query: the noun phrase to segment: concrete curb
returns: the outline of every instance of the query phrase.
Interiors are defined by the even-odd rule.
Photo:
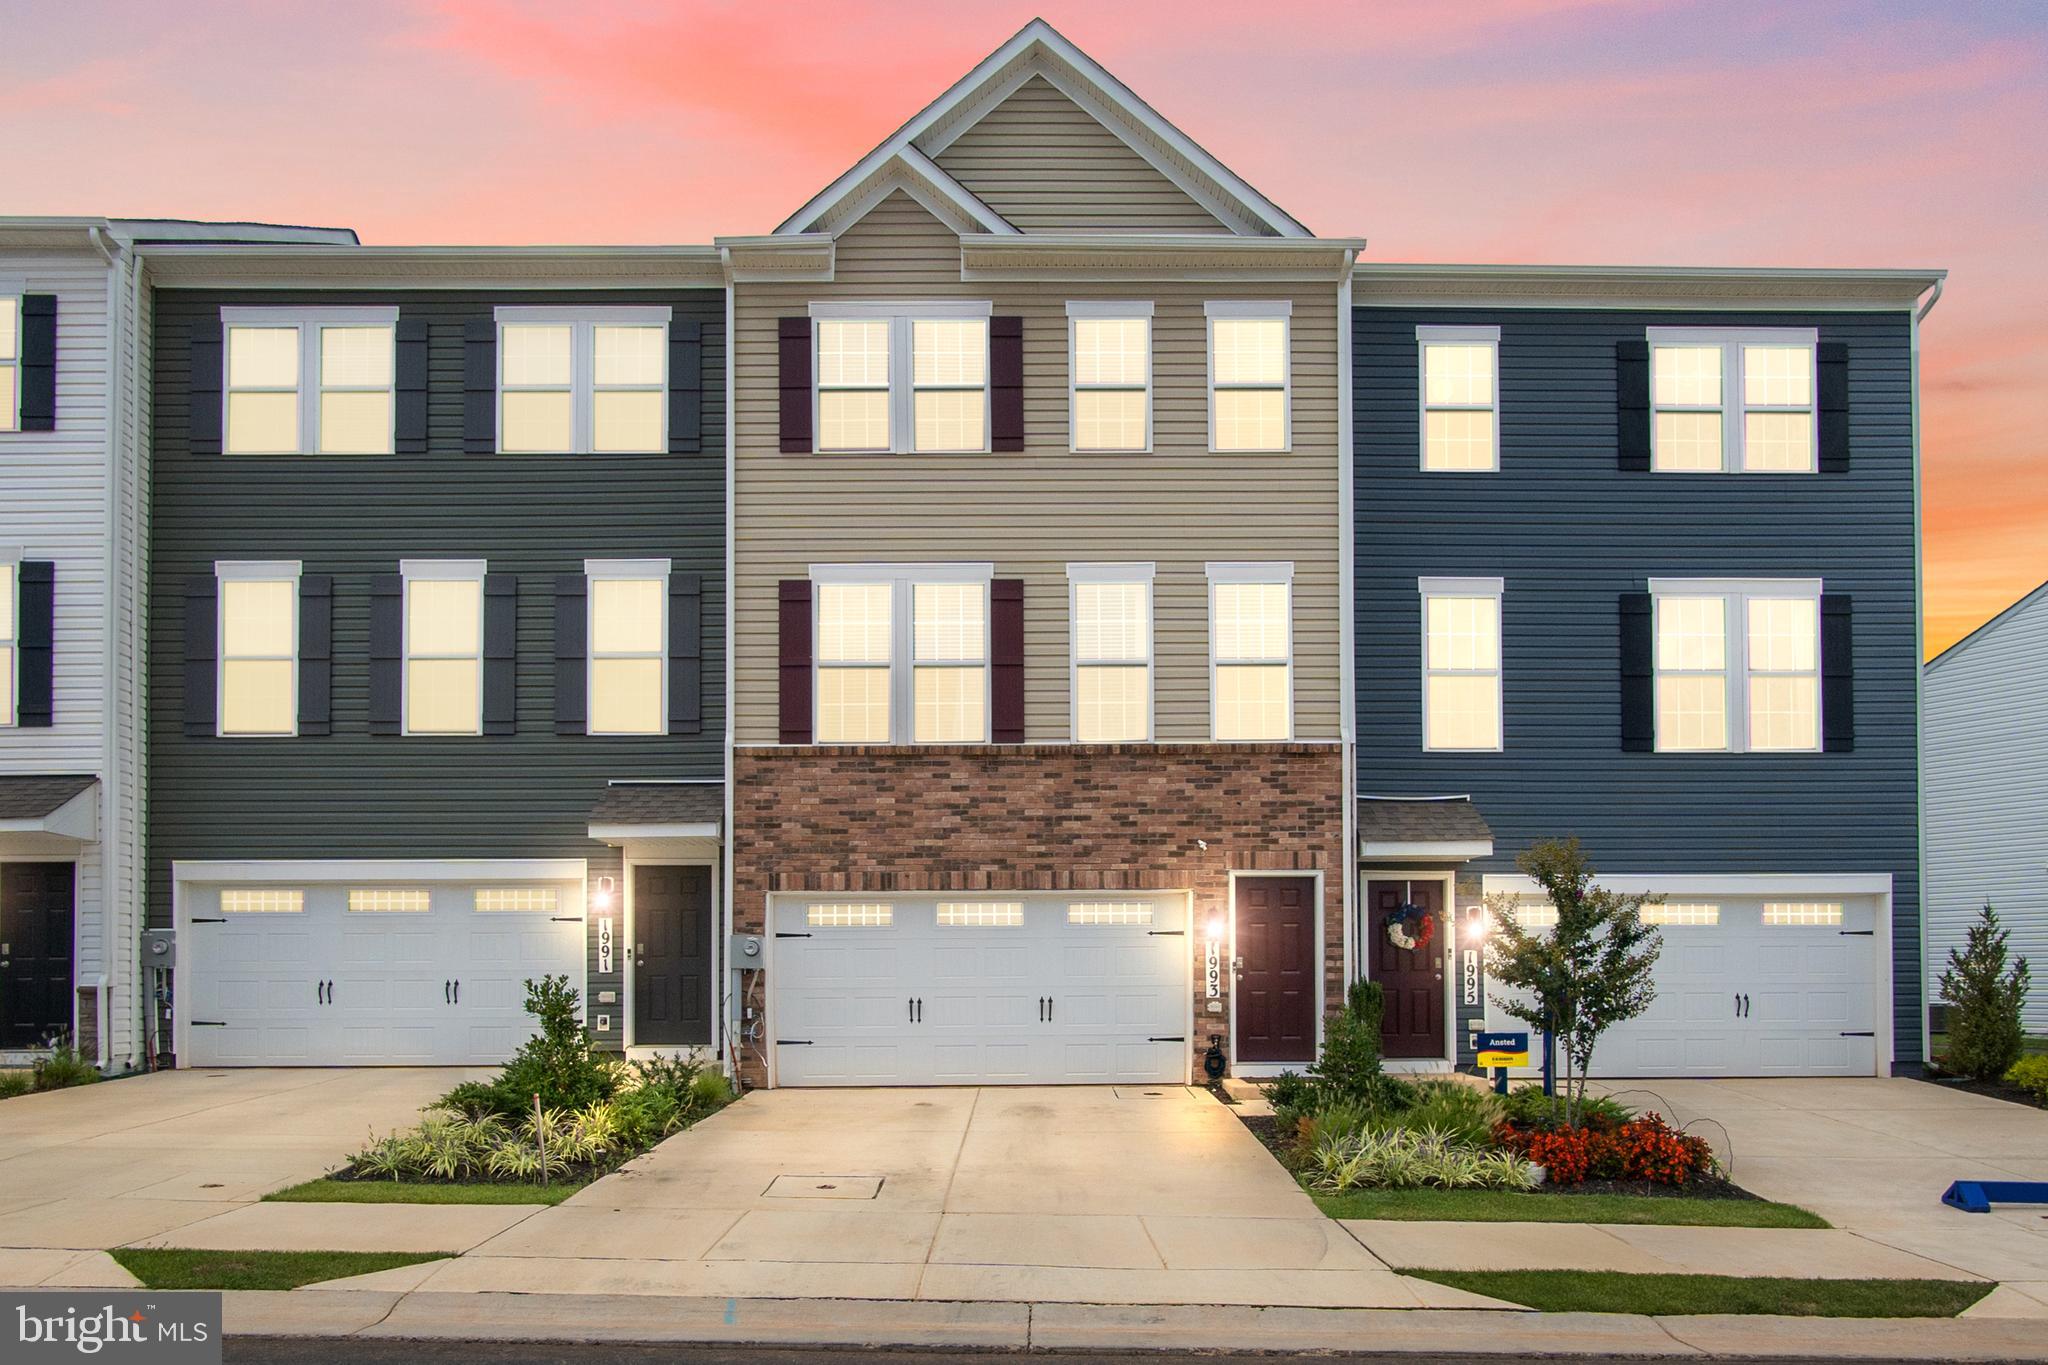
[[[2048,1338],[2037,1321],[1989,1319],[1835,1319],[1744,1316],[1654,1318],[1638,1316],[1418,1310],[1141,1306],[884,1300],[679,1298],[651,1295],[442,1294],[305,1289],[225,1294],[225,1331],[230,1336],[331,1337],[359,1336],[394,1339],[923,1347],[1044,1350],[1356,1352],[1445,1356],[1614,1355],[1657,1357],[1937,1359],[1963,1361],[2048,1361]]]

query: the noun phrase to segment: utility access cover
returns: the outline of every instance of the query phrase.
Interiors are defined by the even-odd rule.
[[[811,1176],[786,1174],[774,1178],[763,1197],[807,1199],[842,1200],[871,1200],[876,1198],[884,1177],[870,1176]]]

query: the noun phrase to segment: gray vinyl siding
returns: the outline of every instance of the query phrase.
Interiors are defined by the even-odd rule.
[[[1926,946],[1929,995],[1935,999],[1950,950],[1960,948],[1984,904],[1992,904],[2010,935],[2008,953],[2030,959],[2036,981],[2023,1015],[2029,1032],[2048,1033],[2048,806],[2048,708],[2041,705],[2041,678],[2048,665],[2048,590],[2037,590],[1928,666],[1925,675],[1925,780],[1928,929]]]
[[[621,876],[620,852],[587,838],[587,815],[608,779],[722,778],[724,718],[724,302],[718,290],[564,293],[159,292],[156,306],[150,685],[149,923],[170,923],[170,867],[175,860],[273,858],[586,858],[592,875]],[[662,303],[705,323],[702,454],[553,457],[463,454],[463,323],[513,303]],[[223,305],[393,304],[405,315],[430,318],[429,454],[421,456],[193,456],[189,442],[189,335],[193,323],[214,324]],[[184,587],[221,559],[299,559],[307,572],[334,575],[332,735],[279,739],[188,738],[183,729]],[[409,557],[486,558],[490,572],[518,575],[516,733],[510,736],[440,737],[370,736],[367,725],[369,579]],[[554,577],[581,571],[585,558],[671,557],[674,572],[703,578],[703,722],[700,734],[663,737],[558,736],[554,730]],[[594,941],[589,955],[591,1013],[610,1012],[613,1028],[600,1041],[619,1042],[623,1004],[595,1005],[598,990],[622,990],[621,974],[598,975]]]
[[[1376,795],[1469,794],[1495,832],[1496,854],[1470,871],[1511,871],[1516,853],[1541,837],[1579,835],[1599,869],[1613,874],[1888,873],[1894,878],[1892,955],[1895,1059],[1906,1066],[1921,1058],[1920,878],[1916,843],[1914,505],[1910,328],[1905,312],[1799,314],[1360,308],[1354,311],[1358,790]],[[1827,592],[1854,594],[1855,751],[1800,755],[1623,753],[1620,748],[1617,597],[1655,576],[1821,577]],[[1852,460],[1846,475],[1683,475],[1617,472],[1615,344],[1653,325],[1810,327],[1849,346]],[[1504,753],[1427,755],[1421,748],[1421,635],[1417,578],[1436,575],[1503,577]],[[1500,326],[1500,470],[1486,474],[1419,471],[1418,324]]]

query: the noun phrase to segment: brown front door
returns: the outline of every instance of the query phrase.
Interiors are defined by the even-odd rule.
[[[1307,1063],[1315,1058],[1321,960],[1315,878],[1298,876],[1242,877],[1235,884],[1236,951],[1243,964],[1236,977],[1235,1057],[1240,1061]]]
[[[634,960],[633,1043],[640,1046],[707,1044],[711,1041],[710,964],[711,940],[711,869],[707,866],[638,865],[634,870]]]
[[[1445,1056],[1445,976],[1447,927],[1442,916],[1442,884],[1436,880],[1371,880],[1367,890],[1367,924],[1369,976],[1384,989],[1383,1052],[1389,1058],[1441,1058]],[[1388,921],[1409,904],[1421,908],[1436,925],[1426,946],[1400,948],[1388,933]],[[1403,924],[1402,933],[1411,939],[1417,936],[1413,920]]]

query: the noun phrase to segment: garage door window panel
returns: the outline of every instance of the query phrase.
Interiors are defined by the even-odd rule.
[[[473,903],[475,911],[483,913],[556,913],[561,900],[556,887],[536,887],[514,887],[480,888],[476,890]]]
[[[1155,911],[1150,902],[1075,902],[1068,905],[1067,920],[1072,925],[1096,927],[1131,927],[1148,926],[1153,923]]]
[[[301,914],[305,908],[305,891],[294,888],[227,888],[220,892],[220,909],[223,914]]]
[[[407,563],[401,567],[404,584],[405,690],[405,733],[413,735],[460,735],[481,733],[484,569],[482,563]]]
[[[1024,923],[1024,908],[1021,902],[940,902],[937,907],[936,924],[943,928],[1021,928]]]
[[[1714,927],[1720,923],[1720,906],[1709,903],[1666,902],[1661,904],[1648,904],[1641,907],[1640,916],[1644,923],[1662,927]]]
[[[1838,902],[1766,902],[1760,920],[1765,927],[1836,927],[1843,923],[1843,905]]]
[[[806,923],[812,928],[888,928],[894,924],[894,907],[887,903],[829,903],[806,906]]]
[[[349,888],[345,905],[350,914],[421,914],[431,912],[431,892],[423,888]]]

